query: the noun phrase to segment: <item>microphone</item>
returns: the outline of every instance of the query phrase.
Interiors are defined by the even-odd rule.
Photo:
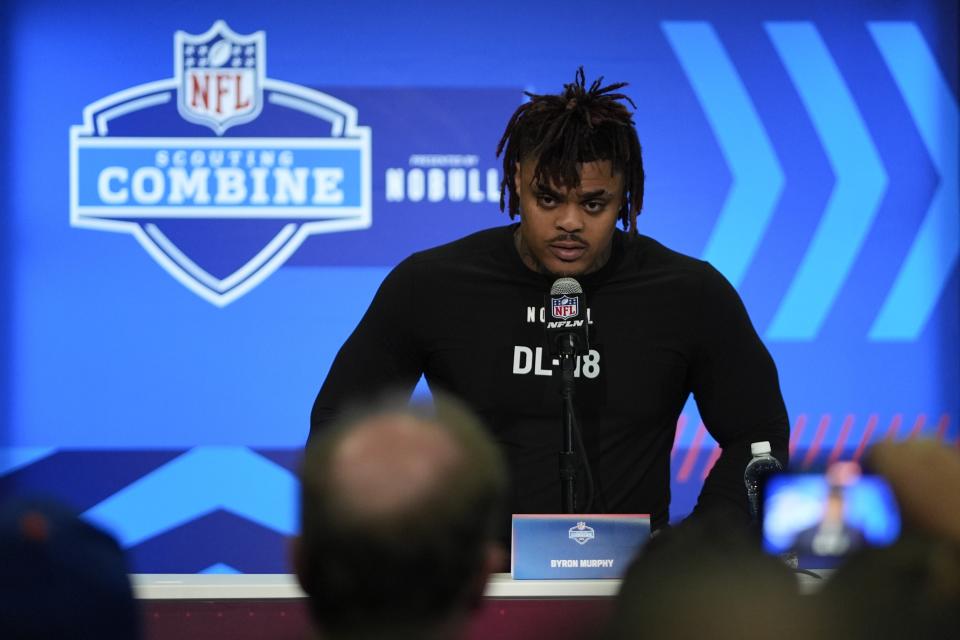
[[[578,473],[577,450],[582,458],[587,481],[587,511],[591,508],[593,497],[593,479],[576,416],[574,398],[577,356],[586,355],[588,348],[588,337],[587,310],[582,288],[578,280],[564,276],[553,283],[546,306],[546,332],[551,356],[559,356],[560,371],[561,421],[562,425],[563,445],[559,454],[559,475],[561,486],[561,508],[563,513],[577,513],[577,477]]]
[[[585,354],[589,347],[588,338],[587,311],[582,288],[578,281],[568,276],[556,280],[551,287],[548,303],[546,307],[546,331],[551,355],[558,355],[562,357],[569,357]]]

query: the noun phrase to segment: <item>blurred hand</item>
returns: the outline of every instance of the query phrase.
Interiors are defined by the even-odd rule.
[[[912,440],[903,442],[881,442],[874,446],[868,455],[868,460],[873,470],[887,478],[896,494],[905,521],[915,527],[960,544],[960,452],[939,442],[931,440]]]

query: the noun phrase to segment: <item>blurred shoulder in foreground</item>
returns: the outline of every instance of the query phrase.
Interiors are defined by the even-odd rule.
[[[117,542],[108,534],[81,519],[71,509],[52,501],[18,498],[0,504],[0,565],[3,577],[0,581],[0,638],[32,640],[63,639],[129,640],[140,637],[140,618],[130,585],[125,557]]]

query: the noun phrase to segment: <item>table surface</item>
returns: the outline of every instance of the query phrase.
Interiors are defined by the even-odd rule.
[[[294,599],[306,597],[292,574],[133,574],[131,578],[135,596],[142,600],[165,600]],[[510,574],[493,574],[488,582],[485,593],[486,598],[532,599],[543,598],[602,598],[616,596],[621,580],[514,580]],[[797,574],[799,591],[804,594],[812,593],[829,577],[830,571],[819,570],[813,575]]]

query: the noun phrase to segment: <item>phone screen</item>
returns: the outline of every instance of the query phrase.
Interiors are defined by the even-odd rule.
[[[831,470],[824,474],[778,474],[770,478],[766,484],[763,511],[763,544],[766,551],[773,554],[796,553],[802,568],[831,568],[836,566],[848,555],[866,546],[886,546],[895,541],[900,533],[900,516],[893,493],[886,481],[878,476],[860,474],[858,468],[853,472],[849,465],[839,473]]]

